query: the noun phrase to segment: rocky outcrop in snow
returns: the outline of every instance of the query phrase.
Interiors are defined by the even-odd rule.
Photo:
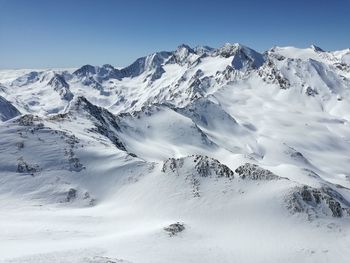
[[[162,172],[166,173],[168,172],[173,173],[177,175],[181,175],[182,169],[190,169],[194,176],[203,177],[214,177],[221,178],[219,177],[233,178],[235,173],[225,165],[221,164],[218,160],[205,156],[199,155],[194,155],[189,157],[179,158],[180,159],[171,158],[165,161],[162,168]]]
[[[278,86],[282,89],[286,89],[290,88],[290,83],[289,81],[278,68],[273,59],[268,59],[266,63],[261,67],[260,68],[259,67],[258,74],[262,79],[265,82],[280,85]],[[280,61],[285,59],[284,57],[280,56],[274,56],[274,58]]]
[[[350,216],[350,202],[345,199],[342,195],[333,189],[327,186],[319,188],[316,188],[303,185],[305,186],[299,186],[294,188],[291,193],[287,196],[286,200],[289,208],[293,213],[306,213],[309,217],[309,219],[323,215],[330,215],[334,217]]]
[[[234,174],[232,170],[225,165],[221,164],[218,160],[205,156],[199,155],[195,155],[177,159],[173,158],[166,160],[163,164],[162,171],[163,173],[178,176],[182,178],[191,185],[193,197],[201,197],[200,189],[201,181],[206,178],[225,178],[230,180],[234,178]]]
[[[257,165],[255,164],[247,163],[243,165],[238,167],[235,171],[242,179],[257,180],[273,180],[288,179],[279,176],[266,169],[264,169]]]
[[[185,230],[185,227],[183,223],[177,222],[175,223],[168,225],[170,226],[164,227],[164,231],[166,231],[169,235],[170,236],[174,236],[181,232]]]

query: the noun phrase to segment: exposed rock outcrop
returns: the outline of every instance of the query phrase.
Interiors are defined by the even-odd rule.
[[[323,215],[330,215],[334,217],[341,217],[346,215],[350,216],[350,203],[339,193],[333,189],[327,186],[319,188],[315,188],[308,186],[299,186],[294,188],[291,193],[287,196],[286,200],[289,208],[293,213],[308,213],[309,219]]]
[[[238,167],[235,171],[242,179],[259,180],[277,180],[284,179],[288,180],[287,178],[281,177],[277,175],[266,169],[264,169],[257,165],[255,164],[247,163],[243,165]]]

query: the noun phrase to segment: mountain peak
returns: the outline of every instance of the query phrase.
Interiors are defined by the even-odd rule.
[[[223,46],[217,49],[217,53],[221,56],[227,58],[232,56],[236,54],[238,50],[242,47],[240,44],[236,43],[225,43]]]
[[[80,78],[96,74],[96,67],[88,64],[84,65],[75,71],[73,72],[73,76],[74,75]]]
[[[200,56],[204,54],[208,54],[212,53],[215,49],[211,47],[207,46],[196,46],[194,49],[195,53]]]
[[[48,85],[54,86],[55,87],[59,85],[67,88],[69,87],[68,83],[67,83],[62,75],[55,73],[53,77],[52,77],[48,83]]]
[[[183,43],[181,44],[177,47],[176,51],[179,51],[184,49],[190,51],[188,52],[194,53],[194,50],[188,45]]]
[[[183,65],[190,60],[187,59],[193,55],[196,55],[195,51],[189,46],[185,44],[182,44],[177,47],[177,48],[173,53],[172,59],[170,61],[174,62],[178,64]]]
[[[325,51],[321,48],[317,46],[312,44],[310,47],[311,49],[317,52],[323,52]]]
[[[233,57],[232,63],[231,63],[233,68],[237,69],[241,69],[247,67],[256,69],[257,68],[261,66],[264,62],[264,60],[263,55],[254,50],[243,45],[238,43],[225,43],[221,48],[217,49],[216,54],[225,58],[228,58]]]

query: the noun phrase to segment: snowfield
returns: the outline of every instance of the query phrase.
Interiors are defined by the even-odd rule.
[[[94,66],[86,65],[78,69],[0,70],[0,262],[46,262],[98,263],[233,262],[350,262],[350,49],[330,52],[315,46],[304,49],[289,47],[274,47],[262,54],[240,44],[226,44],[220,48],[179,46],[174,52],[159,52],[140,58],[128,67],[116,68],[110,65]]]

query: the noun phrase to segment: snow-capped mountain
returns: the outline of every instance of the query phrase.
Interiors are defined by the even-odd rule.
[[[78,69],[16,70],[0,70],[0,224],[2,228],[0,239],[0,262],[270,262],[348,262],[350,233],[350,49],[329,52],[313,45],[309,48],[274,47],[262,53],[240,44],[226,44],[219,48],[200,46],[192,48],[182,43],[175,51],[154,53],[138,59],[128,67],[118,68],[108,65],[97,66],[85,65]]]

